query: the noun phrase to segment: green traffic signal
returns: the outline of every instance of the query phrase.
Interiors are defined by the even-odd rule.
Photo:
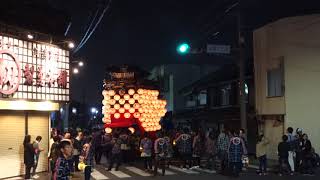
[[[180,54],[186,54],[190,51],[190,47],[187,43],[184,43],[180,44],[177,48],[177,52]]]

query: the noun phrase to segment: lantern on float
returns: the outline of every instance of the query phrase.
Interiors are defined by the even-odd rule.
[[[118,112],[122,114],[126,111],[125,110],[124,108],[121,108],[117,111],[120,111]]]
[[[114,116],[115,119],[119,119],[120,118],[120,114],[119,113],[115,113]]]
[[[120,98],[120,95],[115,95],[114,98],[117,102]]]
[[[109,90],[108,93],[109,96],[114,96],[115,95],[115,91],[113,90]]]
[[[116,100],[114,99],[110,99],[109,102],[110,105],[114,105],[116,102]]]
[[[119,99],[119,104],[123,105],[124,103],[125,105],[125,100],[123,99]]]
[[[126,103],[125,105],[124,103],[124,108],[127,110],[131,109],[130,108],[130,104]]]
[[[139,94],[134,94],[133,97],[136,101],[137,100],[140,98]]]
[[[114,109],[119,110],[120,108],[120,104],[115,104],[114,107]]]
[[[129,104],[134,104],[135,102],[135,100],[131,98],[130,100],[129,98]]]
[[[105,131],[108,135],[109,134],[112,132],[112,129],[108,127],[106,129],[105,127]]]
[[[126,94],[125,93],[124,98],[125,100],[129,100],[130,99],[130,95]]]
[[[134,89],[129,89],[128,92],[129,95],[134,95],[135,91]]]
[[[130,108],[129,111],[132,115],[135,111],[135,109],[134,108]]]
[[[131,115],[130,113],[126,113],[125,112],[124,117],[128,119],[129,117],[130,119]]]

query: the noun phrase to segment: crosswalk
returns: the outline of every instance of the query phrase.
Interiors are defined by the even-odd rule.
[[[115,169],[110,170],[112,171],[107,171],[107,168],[106,168],[102,166],[97,166],[93,171],[91,174],[92,179],[97,180],[102,180],[115,179],[117,178],[122,179],[126,179],[134,177],[148,177],[153,176],[152,172],[147,172],[140,168],[133,166],[121,166],[117,172]],[[183,174],[188,175],[209,174],[213,174],[216,172],[213,170],[203,169],[199,168],[193,169],[183,169],[175,166],[171,166],[168,168],[166,168],[165,175],[166,176],[180,175]],[[158,168],[158,173],[160,176],[162,170]]]

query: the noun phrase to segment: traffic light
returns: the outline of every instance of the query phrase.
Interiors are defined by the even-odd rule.
[[[178,45],[177,48],[177,52],[180,54],[185,54],[189,53],[190,49],[190,48],[189,44],[185,43],[182,43]]]

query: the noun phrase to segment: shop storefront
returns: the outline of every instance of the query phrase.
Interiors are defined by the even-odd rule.
[[[52,44],[32,40],[19,36],[8,35],[0,32],[0,160],[1,164],[0,173],[0,178],[18,176],[24,174],[23,149],[23,139],[26,134],[30,134],[33,142],[37,136],[43,136],[40,145],[44,150],[41,154],[37,170],[38,172],[47,171],[48,169],[47,152],[48,154],[50,123],[50,112],[59,110],[59,103],[63,103],[69,101],[69,52],[59,47]]]

